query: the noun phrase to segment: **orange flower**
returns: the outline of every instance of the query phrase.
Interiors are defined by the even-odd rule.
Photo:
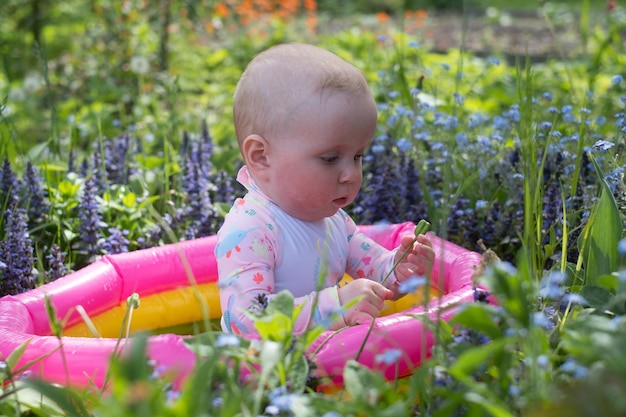
[[[316,33],[317,23],[317,16],[313,13],[306,18],[307,27],[310,33],[314,34]]]
[[[389,15],[385,12],[377,12],[376,17],[378,21],[378,22],[383,23],[383,24],[388,22],[389,18]]]
[[[316,0],[303,0],[305,9],[310,12],[313,12],[317,10]]]
[[[225,17],[229,16],[229,10],[227,6],[223,3],[217,3],[215,7],[215,11],[216,16],[224,18]]]

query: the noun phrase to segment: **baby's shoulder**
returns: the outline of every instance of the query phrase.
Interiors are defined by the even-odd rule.
[[[269,210],[268,206],[261,201],[256,201],[254,196],[247,195],[246,197],[237,199],[234,203],[229,213],[225,216],[224,223],[221,229],[229,229],[233,227],[239,229],[260,231],[263,233],[275,233],[275,223],[272,212]]]

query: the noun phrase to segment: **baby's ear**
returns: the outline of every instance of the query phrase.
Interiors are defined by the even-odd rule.
[[[267,155],[269,149],[267,141],[261,136],[256,134],[252,134],[245,138],[242,145],[242,153],[249,170],[260,179],[267,179],[267,173],[269,166],[269,161]]]

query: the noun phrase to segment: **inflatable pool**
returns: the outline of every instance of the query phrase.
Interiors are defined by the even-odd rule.
[[[148,337],[147,354],[158,367],[175,370],[181,380],[191,372],[197,361],[196,355],[183,340],[187,336],[169,332],[173,327],[220,317],[216,263],[213,254],[216,238],[212,236],[204,238],[116,255],[107,255],[90,265],[48,284],[18,295],[0,297],[0,360],[5,360],[15,349],[29,341],[17,367],[34,362],[28,371],[50,382],[76,386],[103,386],[112,354],[125,346],[125,340],[119,341],[128,298],[135,293],[140,296],[140,306],[132,312],[130,333],[150,330],[157,334]],[[433,286],[440,297],[433,297],[429,303],[406,297],[386,308],[387,315],[368,323],[322,334],[312,346],[310,352],[321,373],[332,377],[340,385],[343,367],[348,360],[358,358],[359,362],[382,372],[389,379],[408,375],[428,356],[433,342],[432,335],[414,315],[425,314],[434,319],[449,320],[459,304],[472,301],[474,296],[472,276],[481,256],[430,234],[436,254],[436,260],[433,272]],[[359,226],[362,231],[384,246],[390,248],[397,246],[400,236],[413,233],[413,222],[381,226]],[[64,328],[61,340],[53,335],[46,307],[46,299],[51,303]],[[398,363],[388,364],[376,358],[389,349],[398,349],[402,354]],[[85,316],[92,322],[87,326]],[[358,353],[366,338],[364,349]]]

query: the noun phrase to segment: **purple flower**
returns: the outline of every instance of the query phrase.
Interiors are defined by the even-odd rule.
[[[14,295],[34,288],[36,283],[33,271],[33,252],[32,241],[29,234],[28,228],[26,211],[22,209],[8,210],[5,212],[6,226],[6,232],[4,240],[0,242],[0,260],[5,266],[2,270],[0,278],[0,294],[3,295],[9,294]]]
[[[39,170],[30,161],[27,162],[25,176],[23,180],[23,190],[24,200],[28,208],[28,215],[31,221],[41,221],[48,212],[50,206],[48,199],[47,191],[41,186],[39,174]]]
[[[95,176],[91,176],[84,182],[82,196],[78,205],[78,216],[80,220],[78,228],[80,237],[85,247],[88,256],[90,257],[99,254],[100,250],[99,240],[101,237],[101,230],[105,224],[103,223],[100,208],[97,199],[97,186]]]
[[[128,252],[128,246],[129,242],[126,236],[130,233],[126,230],[120,230],[114,227],[110,227],[108,230],[109,234],[104,240],[101,244],[101,250],[108,254],[112,254],[123,253]]]
[[[56,243],[51,246],[50,251],[48,255],[46,255],[46,259],[48,263],[47,277],[48,281],[53,281],[61,277],[66,275],[68,271],[64,263],[65,259],[65,253],[61,251],[60,247]]]
[[[15,174],[12,168],[9,160],[5,157],[0,174],[0,207],[13,208],[17,205],[19,199],[18,195],[20,187],[20,183]]]

